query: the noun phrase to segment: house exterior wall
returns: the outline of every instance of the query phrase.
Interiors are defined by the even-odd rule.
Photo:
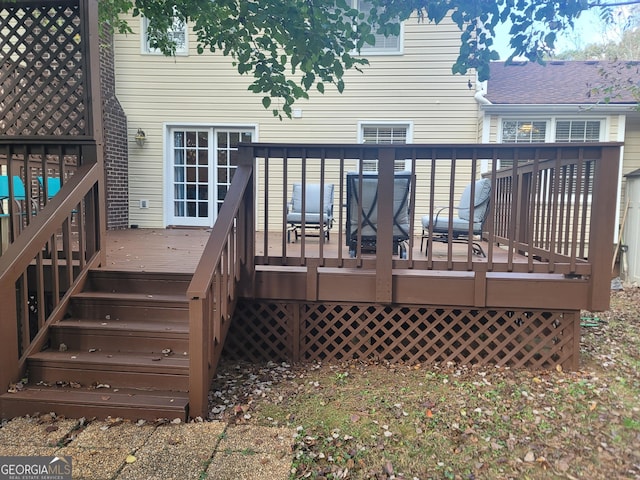
[[[622,191],[623,195],[626,195],[626,180],[624,176],[625,175],[635,170],[640,169],[640,116],[635,116],[633,117],[628,117],[624,134],[624,153],[623,174],[623,186]],[[626,198],[623,198],[622,209],[626,203]]]
[[[106,198],[107,228],[112,229],[120,229],[129,227],[128,216],[129,212],[128,203],[128,176],[127,119],[115,91],[116,87],[114,70],[113,35],[105,28],[101,33],[100,75],[103,100],[103,122],[105,146],[104,151],[104,163],[106,183]]]
[[[254,128],[254,140],[265,142],[355,143],[359,140],[359,122],[374,121],[401,121],[412,125],[412,143],[470,143],[478,140],[478,107],[467,81],[475,82],[474,76],[452,76],[451,67],[457,56],[459,33],[454,24],[431,25],[410,19],[404,23],[403,53],[392,55],[371,55],[363,73],[352,71],[345,74],[345,91],[341,95],[328,86],[324,95],[312,91],[311,99],[297,102],[294,108],[301,109],[301,118],[279,120],[261,106],[261,97],[247,91],[251,78],[239,75],[228,59],[219,54],[196,55],[196,38],[191,33],[188,43],[189,55],[167,58],[160,55],[142,54],[141,22],[139,18],[129,20],[134,34],[116,35],[115,42],[117,93],[128,119],[129,153],[129,222],[142,227],[166,227],[164,183],[167,127],[173,125],[234,126]],[[142,148],[132,141],[138,128],[145,130],[147,141]],[[148,199],[148,208],[140,208],[140,199]],[[418,211],[427,209],[417,205]]]

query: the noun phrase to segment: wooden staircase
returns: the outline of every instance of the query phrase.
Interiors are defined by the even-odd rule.
[[[189,309],[186,290],[192,278],[191,274],[132,272],[91,270],[82,292],[73,296],[65,319],[51,326],[48,347],[27,358],[28,382],[14,393],[6,393],[0,396],[7,412],[12,416],[48,412],[77,417],[80,410],[84,416],[104,417],[109,416],[136,419],[179,418],[186,420],[188,415],[189,361]]]

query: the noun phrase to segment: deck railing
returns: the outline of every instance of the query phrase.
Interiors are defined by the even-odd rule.
[[[314,269],[323,267],[354,268],[375,272],[377,301],[387,303],[392,300],[392,272],[397,269],[459,271],[508,272],[527,274],[551,274],[590,281],[593,309],[607,308],[613,243],[619,155],[619,144],[439,145],[327,145],[255,144],[251,146],[256,163],[258,193],[256,226],[262,233],[256,248],[256,264]],[[427,214],[431,219],[441,206],[453,211],[464,188],[483,176],[491,180],[492,190],[489,212],[483,228],[482,240],[488,245],[486,258],[476,256],[472,245],[437,244],[426,238],[426,252],[415,250],[423,234],[421,219]],[[293,183],[318,184],[321,192],[327,184],[333,184],[335,194],[333,207],[335,226],[330,232],[331,242],[308,238],[312,226],[306,226],[297,244],[290,243],[290,226],[286,219]],[[359,248],[346,249],[348,231],[346,227],[347,172],[357,172],[360,183],[368,168],[377,168],[377,244],[374,252]],[[408,195],[410,231],[405,255],[400,256],[393,240],[394,171],[407,170],[412,173]],[[432,228],[431,224],[426,227],[426,237]]]
[[[251,284],[253,280],[253,250],[254,244],[251,240],[254,234],[254,177],[250,152],[245,148],[240,150],[241,164],[237,169],[226,197],[187,292],[190,303],[189,311],[190,319],[190,364],[189,405],[191,417],[206,416],[208,392],[223,347],[224,341],[238,297],[241,293],[242,281]]]
[[[18,176],[27,184],[27,200],[17,200],[13,189],[6,201],[9,205],[6,220],[18,218],[14,221],[6,221],[10,240],[0,259],[0,303],[2,307],[2,317],[0,323],[0,338],[6,339],[5,346],[0,352],[0,385],[5,386],[17,380],[23,374],[27,355],[42,348],[47,339],[47,328],[64,316],[71,293],[80,287],[89,268],[101,261],[103,221],[100,213],[104,198],[102,182],[102,164],[98,159],[97,146],[92,142],[60,141],[56,144],[21,141],[19,151],[11,140],[1,139],[0,144],[0,164],[9,177]],[[48,166],[57,165],[63,174],[69,172],[66,163],[73,164],[74,174],[68,176],[57,193],[49,198],[45,186],[38,196],[33,188],[34,155],[39,155],[45,182],[49,175]],[[23,204],[22,210],[13,206]]]
[[[17,380],[24,372],[26,358],[30,352],[39,351],[47,340],[48,326],[63,316],[71,293],[81,285],[90,265],[104,262],[102,244],[106,224],[104,217],[104,186],[100,80],[98,4],[96,0],[32,1],[0,1],[0,42],[3,46],[3,65],[0,71],[3,108],[0,118],[0,175],[5,177],[7,192],[0,200],[0,249],[0,337],[5,342],[0,354],[0,389]]]

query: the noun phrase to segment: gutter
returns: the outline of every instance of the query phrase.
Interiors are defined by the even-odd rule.
[[[634,105],[628,104],[493,104],[485,98],[488,103],[481,103],[481,109],[488,113],[501,114],[517,114],[521,113],[546,115],[553,114],[584,114],[588,115],[623,114],[631,116],[639,114]]]

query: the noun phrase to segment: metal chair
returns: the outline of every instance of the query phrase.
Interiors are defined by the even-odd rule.
[[[322,198],[319,184],[306,183],[303,197],[303,189],[301,183],[294,183],[293,186],[292,198],[289,204],[286,220],[288,225],[287,232],[287,242],[291,241],[290,235],[293,231],[296,242],[302,234],[302,227],[304,223],[304,231],[305,235],[310,235],[307,229],[318,230],[318,236],[323,237],[327,243],[330,239],[330,230],[333,224],[334,185],[329,183],[324,184]],[[304,197],[304,213],[303,210],[303,199]]]
[[[55,177],[49,176],[47,179],[47,198],[48,200],[54,197],[59,191],[61,187],[61,182],[59,177]],[[41,175],[37,177],[40,187],[44,189],[44,179]]]
[[[481,236],[483,225],[489,210],[491,191],[491,184],[489,179],[482,179],[475,182],[473,205],[473,221],[470,217],[471,205],[471,184],[467,185],[459,201],[458,206],[454,208],[454,216],[448,214],[449,207],[438,208],[433,219],[428,215],[422,217],[422,235],[420,248],[422,252],[425,239],[428,239],[431,231],[431,240],[443,243],[467,243],[471,242],[473,251],[476,255],[486,257],[483,247],[469,235],[470,225],[474,236]]]
[[[28,206],[25,212],[22,207],[22,203],[27,203],[26,191],[21,178],[18,176],[12,176],[13,198],[18,212],[14,212],[13,225],[12,231],[3,227],[11,221],[10,216],[11,209],[9,207],[5,213],[4,205],[6,200],[10,200],[9,183],[9,177],[3,174],[0,178],[0,243],[2,243],[1,250],[4,251],[10,242],[12,242],[22,229],[23,225],[23,217],[28,211]],[[37,202],[31,198],[29,202],[32,206],[34,214],[37,213]]]
[[[360,192],[360,174],[355,172],[348,172],[347,177],[346,241],[351,257],[355,257],[359,240],[361,249],[372,252],[376,250],[378,231],[378,172],[362,172],[362,188]],[[394,176],[393,209],[393,237],[394,251],[402,258],[406,258],[407,248],[406,242],[410,237],[410,219],[409,196],[411,181],[411,171],[396,172]]]

